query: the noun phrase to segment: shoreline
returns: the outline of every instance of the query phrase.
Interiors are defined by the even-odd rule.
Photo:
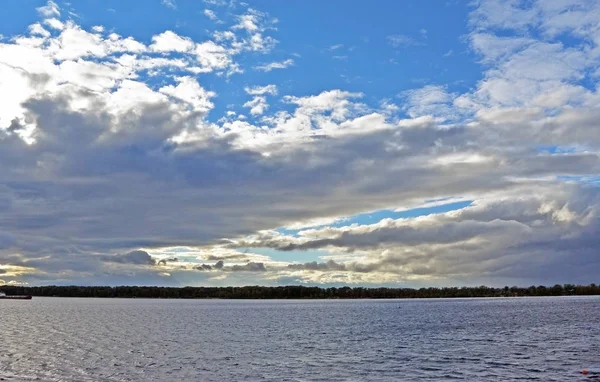
[[[550,287],[540,286],[495,288],[483,286],[478,287],[410,288],[388,288],[334,287],[329,288],[298,286],[284,286],[272,287],[254,286],[232,287],[165,287],[143,286],[65,286],[0,286],[0,291],[9,296],[14,295],[28,295],[36,297],[129,298],[175,299],[234,299],[257,300],[327,300],[362,299],[433,299],[533,297],[586,296],[600,296],[600,286],[593,284],[583,286],[570,284],[558,285]]]

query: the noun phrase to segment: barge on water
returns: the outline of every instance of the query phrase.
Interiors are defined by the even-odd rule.
[[[21,300],[31,300],[33,296],[29,295],[6,295],[5,293],[1,292],[0,293],[0,299],[4,299]]]

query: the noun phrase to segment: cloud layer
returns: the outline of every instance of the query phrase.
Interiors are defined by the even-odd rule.
[[[217,116],[219,94],[207,84],[214,78],[232,82],[246,70],[268,73],[298,64],[291,58],[270,59],[275,46],[276,21],[264,12],[247,8],[234,15],[233,24],[213,32],[210,39],[197,41],[168,29],[142,40],[121,36],[100,25],[87,29],[66,17],[53,1],[38,9],[41,18],[23,34],[0,41],[0,267],[3,282],[60,283],[216,284],[273,284],[285,282],[390,284],[399,283],[477,283],[592,282],[600,269],[598,249],[600,195],[595,183],[600,172],[600,95],[597,87],[600,70],[600,7],[592,2],[533,2],[524,8],[518,2],[482,1],[470,13],[468,43],[484,70],[474,89],[459,93],[440,83],[397,93],[398,107],[389,100],[374,103],[366,93],[341,89],[322,90],[310,95],[292,95],[268,80],[238,86],[251,120],[233,111]],[[343,226],[329,223],[360,213],[422,204],[428,200],[455,197],[475,201],[460,211]],[[262,255],[266,249],[281,253],[325,251],[319,262]],[[398,49],[414,40],[397,34],[387,39]],[[238,60],[246,55],[264,55],[245,67]],[[203,12],[212,20],[219,20],[215,10]],[[277,228],[306,227],[287,234]],[[164,4],[176,11],[176,3],[168,0]]]

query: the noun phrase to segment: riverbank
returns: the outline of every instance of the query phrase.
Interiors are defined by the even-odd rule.
[[[33,287],[15,286],[1,286],[0,291],[10,295],[25,295],[51,297],[91,297],[114,298],[148,298],[203,299],[217,298],[226,299],[332,299],[389,298],[409,299],[414,298],[443,298],[506,297],[600,295],[600,286],[593,284],[585,286],[568,284],[562,285],[557,285],[550,287],[542,286],[493,288],[484,286],[474,287],[468,287],[422,288],[418,289],[406,288],[372,288],[354,287],[324,288],[316,287],[294,286],[267,287],[261,286],[227,287],[165,287],[143,286],[37,286]]]

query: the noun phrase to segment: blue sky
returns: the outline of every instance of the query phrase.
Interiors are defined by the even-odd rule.
[[[417,1],[332,1],[317,3],[295,1],[177,0],[78,2],[28,0],[2,3],[0,15],[0,201],[0,284],[86,284],[228,285],[297,283],[316,285],[380,285],[395,286],[558,283],[589,283],[600,270],[596,239],[599,232],[600,116],[600,5],[582,0],[560,2],[501,0],[427,2]]]

